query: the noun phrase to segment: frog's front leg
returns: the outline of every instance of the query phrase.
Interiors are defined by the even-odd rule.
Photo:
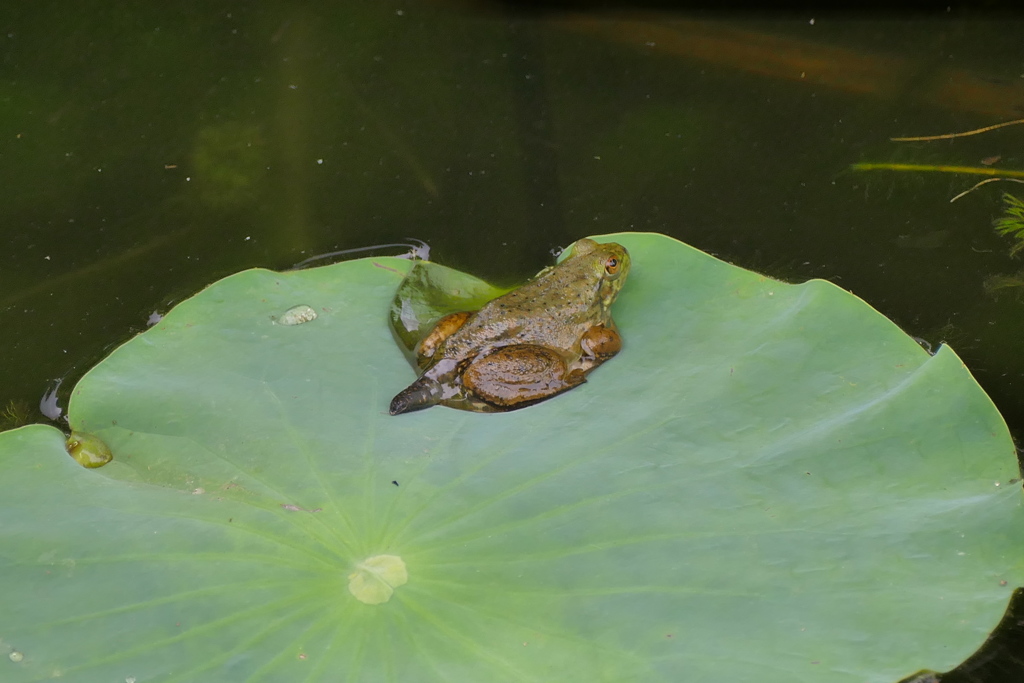
[[[422,370],[431,364],[437,351],[446,339],[463,326],[473,313],[469,311],[462,311],[446,315],[439,319],[431,330],[416,346],[415,351],[418,367]]]
[[[585,381],[584,373],[578,370],[569,371],[563,357],[555,351],[538,345],[521,344],[501,347],[477,358],[467,365],[462,376],[463,386],[475,396],[501,410],[511,410],[529,405],[577,386]]]
[[[596,325],[588,330],[580,340],[582,355],[577,367],[584,372],[588,372],[617,354],[622,348],[622,340],[613,322],[609,321],[606,325]]]

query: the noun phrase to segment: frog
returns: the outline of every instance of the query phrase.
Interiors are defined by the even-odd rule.
[[[544,269],[524,285],[494,299],[475,311],[458,311],[440,318],[414,348],[420,376],[392,399],[389,410],[393,416],[440,404],[478,412],[504,412],[530,406],[583,384],[588,374],[622,349],[622,338],[611,316],[611,307],[624,284],[631,265],[627,249],[615,242],[600,243],[585,237],[570,246],[567,257],[556,265]]]

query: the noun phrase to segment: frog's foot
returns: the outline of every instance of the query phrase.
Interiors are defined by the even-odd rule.
[[[537,345],[522,344],[502,347],[474,360],[465,368],[462,377],[464,387],[476,397],[502,410],[511,410],[523,407],[568,390],[585,382],[584,373],[578,370],[568,371],[565,360],[556,351]]]
[[[415,352],[419,368],[424,369],[429,366],[438,349],[444,341],[462,327],[472,314],[468,310],[447,315],[439,319],[429,333],[416,345]]]
[[[436,380],[423,376],[418,379],[394,397],[391,401],[389,411],[392,416],[429,407],[438,404],[442,398],[442,387]]]
[[[586,372],[601,364],[615,355],[621,350],[622,344],[621,338],[613,323],[606,325],[598,325],[591,328],[584,334],[581,340],[581,348],[583,352],[580,368]]]

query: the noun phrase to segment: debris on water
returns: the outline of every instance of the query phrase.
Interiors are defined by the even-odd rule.
[[[386,248],[401,247],[407,247],[411,250],[395,257],[400,258],[429,260],[430,248],[427,243],[416,238],[405,238],[416,244],[402,243],[392,243],[353,248],[320,254],[306,259],[294,265],[290,270],[299,270],[312,262],[343,255]]]
[[[52,388],[44,393],[40,401],[39,408],[41,413],[48,418],[55,421],[62,417],[63,411],[58,404],[58,399],[57,392],[63,380],[62,378],[56,380]]]
[[[934,355],[933,348],[932,344],[927,340],[923,338],[919,337],[912,337],[916,342],[930,354]]]

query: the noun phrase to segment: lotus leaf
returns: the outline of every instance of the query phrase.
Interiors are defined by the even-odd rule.
[[[0,681],[272,682],[389,681],[717,681],[889,683],[920,668],[949,669],[982,644],[1022,577],[1024,526],[1013,445],[1000,415],[950,348],[931,355],[861,300],[825,281],[788,285],[735,267],[661,235],[607,235],[629,248],[635,265],[613,312],[624,339],[623,351],[572,392],[515,413],[479,414],[441,408],[391,418],[387,402],[414,377],[388,327],[388,309],[410,263],[401,259],[365,259],[297,272],[246,271],[226,278],[172,309],[159,324],[120,347],[79,381],[69,407],[71,427],[107,442],[115,459],[99,469],[84,469],[68,456],[59,430],[38,424],[0,434]],[[279,317],[304,305],[317,315]]]

